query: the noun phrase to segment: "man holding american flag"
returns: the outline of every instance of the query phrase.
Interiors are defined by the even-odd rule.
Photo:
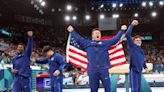
[[[71,35],[79,44],[80,45],[76,47],[80,47],[79,46],[82,48],[87,52],[87,56],[86,56],[89,62],[88,63],[87,70],[88,68],[89,82],[91,90],[91,92],[98,92],[99,85],[99,81],[100,79],[102,83],[104,88],[105,88],[105,92],[112,92],[111,87],[109,74],[108,70],[111,66],[112,67],[110,62],[109,61],[109,55],[108,50],[111,46],[116,44],[120,39],[123,33],[127,28],[126,24],[125,26],[124,24],[122,27],[121,25],[121,29],[118,33],[115,38],[108,40],[101,40],[101,31],[97,28],[93,29],[92,32],[92,39],[90,40],[86,39],[82,37],[78,34],[77,34],[72,26],[69,26],[67,29],[68,33],[69,31]],[[77,57],[76,59],[78,59]]]

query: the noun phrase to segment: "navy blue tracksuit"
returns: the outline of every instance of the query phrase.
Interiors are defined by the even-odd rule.
[[[64,60],[63,56],[56,52],[54,52],[54,53],[51,57],[47,58],[49,57],[41,59],[36,61],[36,63],[43,64],[44,64],[48,63],[49,65],[49,71],[51,82],[51,92],[62,92],[62,88],[63,78],[62,70],[63,70],[66,64],[65,60]],[[59,72],[61,73],[57,76],[54,76],[53,73],[57,70],[61,71]]]
[[[147,68],[147,67],[144,60],[144,53],[143,49],[138,46],[135,44],[134,43],[132,39],[131,35],[133,28],[133,27],[131,24],[128,28],[127,33],[126,31],[126,36],[129,49],[128,48],[130,59],[130,71],[131,87],[131,92],[141,92],[140,90],[141,86],[141,82],[142,68]]]
[[[15,56],[13,57],[12,61],[13,65],[13,69],[19,70],[18,71],[18,73],[14,75],[15,79],[14,77],[13,90],[12,92],[31,92],[31,75],[30,62],[31,64],[30,58],[32,51],[33,44],[33,40],[32,37],[29,37],[28,40],[27,48],[26,48],[25,52],[21,53],[19,53]]]
[[[115,38],[108,40],[102,40],[97,42],[97,41],[85,39],[79,35],[74,31],[72,31],[71,33],[71,37],[72,36],[78,41],[80,45],[87,53],[87,58],[89,62],[88,66],[87,66],[89,78],[89,82],[91,90],[91,92],[98,92],[99,84],[99,80],[101,80],[103,85],[105,89],[105,92],[111,92],[111,91],[110,79],[108,70],[111,66],[112,67],[109,61],[109,55],[108,51],[109,47],[110,47],[115,44],[119,41],[123,33],[123,31],[120,31]]]

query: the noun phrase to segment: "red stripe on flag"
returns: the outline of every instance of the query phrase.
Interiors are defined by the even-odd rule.
[[[115,45],[113,45],[113,46],[108,49],[110,50],[114,49],[119,45],[123,43],[120,42],[119,44]]]
[[[116,63],[117,64],[112,64],[113,68],[115,66],[119,66],[127,63],[126,62],[125,60],[124,62]]]
[[[109,60],[112,61],[113,61],[118,59],[126,57],[124,55],[120,55],[115,57],[114,57]]]
[[[83,68],[81,69],[88,70],[80,65],[74,64],[76,63],[71,62],[71,60],[68,61],[74,66],[78,68]]]
[[[87,56],[74,50],[69,48],[69,51],[73,53],[75,53],[85,58],[87,58]]]
[[[69,56],[69,57],[75,60],[81,62],[79,63],[87,64],[88,64],[88,63],[84,61],[77,58],[70,55]]]
[[[121,48],[119,49],[117,49],[108,55],[111,55],[117,52],[122,51],[124,50]],[[110,51],[110,50],[109,49],[109,51]]]

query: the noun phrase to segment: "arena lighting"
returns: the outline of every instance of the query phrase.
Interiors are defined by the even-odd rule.
[[[86,15],[85,18],[86,20],[90,20],[90,15]]]
[[[72,19],[75,20],[78,18],[75,16],[73,16]]]
[[[149,6],[153,6],[154,5],[152,1],[150,1],[149,4]]]
[[[67,5],[66,8],[69,12],[70,11],[72,10],[72,6],[71,5]]]
[[[102,8],[104,7],[104,4],[103,4],[99,7]]]
[[[31,1],[31,4],[34,4],[34,1]]]
[[[39,0],[40,4],[43,0]]]
[[[55,12],[55,9],[53,8],[52,7],[51,12]]]
[[[36,7],[36,10],[39,10],[39,7]]]
[[[164,1],[159,1],[159,5],[162,6],[164,5]]]
[[[118,5],[115,3],[113,3],[112,6],[114,8]]]
[[[119,14],[113,14],[112,17],[115,18],[119,18]]]
[[[119,6],[119,7],[123,7],[123,6],[122,2]]]
[[[155,11],[151,13],[152,18],[153,17],[156,17],[157,15],[157,13]]]
[[[34,6],[34,8],[37,8],[38,7],[35,3]]]
[[[41,1],[41,6],[46,6],[44,5],[46,4],[44,0],[42,3]]]
[[[146,7],[146,2],[142,2],[142,6],[145,7]]]
[[[138,17],[139,16],[137,12],[136,14],[135,12],[134,17]]]
[[[70,16],[66,15],[68,16],[65,16],[65,21],[70,21]]]
[[[104,19],[105,17],[105,15],[104,14],[100,14],[100,19]]]

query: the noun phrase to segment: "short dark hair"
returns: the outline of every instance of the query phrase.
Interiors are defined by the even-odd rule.
[[[22,45],[24,48],[25,50],[26,46],[24,43],[18,43],[18,45]]]
[[[133,41],[134,40],[138,38],[140,38],[142,41],[142,37],[139,35],[137,35],[133,37]]]
[[[45,46],[44,46],[42,51],[43,53],[47,53],[48,51],[53,50],[51,46],[47,45]]]
[[[101,32],[102,31],[98,28],[93,28],[92,30],[92,34],[94,31],[98,31],[97,30]]]

